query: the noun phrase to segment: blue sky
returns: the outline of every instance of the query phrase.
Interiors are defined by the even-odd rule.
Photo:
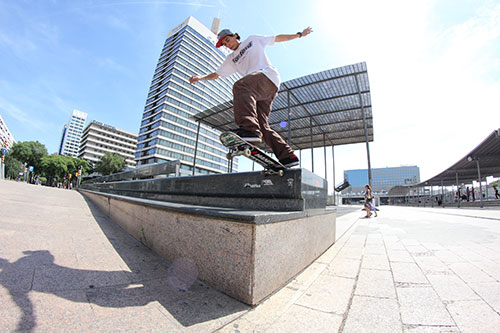
[[[168,31],[191,15],[210,28],[213,17],[220,15],[223,27],[229,27],[244,37],[253,34],[272,35],[295,32],[312,25],[314,33],[303,39],[278,44],[268,48],[268,55],[285,80],[320,71],[363,61],[367,62],[372,95],[375,141],[370,144],[372,167],[415,165],[420,166],[422,181],[440,172],[469,152],[492,131],[500,127],[498,103],[500,88],[500,1],[480,0],[423,0],[419,1],[385,0],[234,1],[224,0],[171,1],[105,0],[98,1],[20,0],[0,0],[0,113],[17,141],[37,140],[45,144],[50,154],[57,151],[62,128],[74,108],[89,113],[88,120],[97,120],[129,131],[138,132],[142,112],[155,66]],[[367,168],[365,144],[340,146],[335,149],[336,183],[341,181],[343,170]],[[315,172],[324,176],[323,150],[315,151]],[[303,151],[303,167],[310,168],[310,152]],[[330,147],[327,151],[329,180],[332,176]],[[243,169],[250,165],[242,161]]]

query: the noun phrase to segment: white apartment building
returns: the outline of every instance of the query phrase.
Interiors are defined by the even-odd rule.
[[[10,149],[15,142],[14,138],[8,128],[0,114],[0,148],[5,148]]]
[[[136,164],[134,157],[135,151],[137,144],[137,134],[124,130],[93,120],[83,131],[78,157],[87,160],[95,165],[102,157],[106,152],[117,153],[125,159],[126,163],[126,168],[135,168]]]
[[[81,137],[87,117],[87,113],[76,110],[74,110],[71,116],[68,124],[64,126],[61,142],[60,146],[59,155],[68,155],[74,157],[78,157],[79,150]]]

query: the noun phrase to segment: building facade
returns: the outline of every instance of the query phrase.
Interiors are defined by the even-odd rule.
[[[13,136],[9,130],[1,115],[0,116],[0,148],[3,148],[10,149],[15,142],[16,142]]]
[[[61,142],[60,146],[59,155],[66,155],[74,157],[78,157],[81,138],[87,117],[87,113],[78,110],[74,110],[67,125],[63,129]]]
[[[170,31],[164,44],[151,84],[141,122],[135,158],[138,166],[173,160],[181,160],[181,174],[192,175],[196,147],[196,166],[193,174],[225,173],[228,169],[227,161],[225,157],[227,150],[219,141],[219,132],[203,125],[198,128],[198,124],[193,120],[192,115],[232,99],[232,85],[239,77],[220,78],[213,81],[201,81],[194,85],[189,84],[189,78],[196,74],[207,74],[215,71],[225,59],[225,50],[215,48],[216,34],[191,16],[179,25]],[[199,138],[197,148],[195,141]]]
[[[420,183],[420,174],[418,166],[402,166],[400,167],[372,168],[372,186],[373,192],[380,193],[387,193],[391,187],[399,185],[406,185]],[[344,194],[360,195],[363,194],[365,185],[368,184],[368,169],[357,169],[355,170],[348,170],[344,171],[344,179],[348,181],[350,186],[341,192]]]
[[[93,120],[84,130],[82,136],[78,157],[86,160],[90,162],[94,165],[99,161],[106,152],[116,153],[122,156],[125,160],[126,164],[126,168],[135,168],[136,164],[134,157],[135,151],[137,144],[137,134],[124,130]]]

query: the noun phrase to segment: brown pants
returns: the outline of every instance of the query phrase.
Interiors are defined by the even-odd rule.
[[[263,73],[256,72],[248,75],[237,81],[233,86],[233,98],[235,122],[238,127],[244,130],[252,132],[262,137],[264,142],[270,147],[278,159],[283,159],[292,155],[293,151],[283,138],[269,126],[268,120],[272,107],[273,101],[277,94],[278,89],[270,79]]]

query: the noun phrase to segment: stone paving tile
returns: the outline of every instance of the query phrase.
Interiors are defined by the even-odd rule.
[[[113,271],[85,270],[73,269],[59,266],[61,267],[47,268],[40,268],[35,271],[33,282],[33,290],[48,292],[62,290],[86,289],[91,286],[95,287],[99,287],[124,284],[128,284],[130,280],[126,271]]]
[[[406,245],[406,249],[410,254],[417,253],[425,253],[430,251],[425,247],[421,245],[408,245],[407,247]]]
[[[346,333],[375,332],[373,333],[388,332],[402,332],[402,324],[399,315],[398,303],[396,299],[386,299],[370,297],[354,296],[342,332]]]
[[[395,290],[394,283],[392,276],[391,271],[387,270],[383,270],[361,269],[354,294],[360,296],[367,296],[383,298],[396,298],[396,294]]]
[[[470,283],[483,282],[495,282],[495,280],[472,263],[454,263],[449,265],[450,269],[453,271],[461,278],[466,282]]]
[[[353,292],[355,280],[336,276],[332,276],[327,274],[323,274],[317,279],[295,303],[295,304],[317,310],[342,315],[346,310]]]
[[[387,254],[390,262],[399,262],[414,263],[415,261],[414,259],[406,249],[398,250],[390,249],[392,250],[388,250]]]
[[[448,310],[462,333],[474,333],[478,332],[485,333],[498,333],[500,326],[500,315],[494,311],[483,301],[458,301],[447,305]]]
[[[434,290],[430,287],[415,287],[413,288],[396,288],[399,301],[402,321],[406,325],[444,325],[451,326],[455,325],[449,314],[446,310],[445,306]]]
[[[483,271],[490,276],[498,281],[500,281],[500,265],[493,261],[489,259],[485,259],[483,260],[477,263],[477,261],[473,263],[474,265]]]
[[[430,242],[422,242],[421,245],[425,247],[428,250],[433,251],[442,250],[446,250],[446,248],[442,245],[440,243]]]
[[[459,333],[461,332],[458,327],[454,326],[431,326],[405,325],[404,328],[404,332],[407,333]]]
[[[386,255],[386,250],[384,245],[372,245],[368,246],[368,244],[365,248],[364,254],[373,255]]]
[[[342,258],[355,259],[360,260],[364,252],[364,248],[350,247],[344,247],[339,251],[338,256],[338,257]]]
[[[361,264],[361,260],[357,259],[351,259],[347,258],[337,257],[332,262],[327,268],[326,274],[335,275],[341,277],[351,278],[353,279],[357,277]]]
[[[337,332],[341,325],[343,317],[340,315],[319,311],[298,305],[292,305],[283,315],[279,317],[275,323],[265,330],[265,332],[281,332],[285,333],[290,332]]]
[[[415,263],[406,263],[392,262],[391,266],[393,273],[395,282],[404,283],[408,283],[427,284],[428,282],[421,270]]]
[[[223,328],[220,332],[233,332],[237,331],[246,332],[262,332],[273,324],[277,318],[281,316],[303,293],[303,290],[298,290],[289,286],[287,286],[256,307],[246,312],[244,316],[240,317]]]
[[[491,282],[489,283],[469,283],[469,287],[473,290],[490,306],[498,313],[500,314],[500,282]]]
[[[419,256],[415,257],[415,261],[417,264],[425,274],[441,273],[442,274],[448,273],[452,274],[451,270],[448,265],[442,262],[441,260],[434,256],[426,256],[418,257]]]
[[[462,258],[453,253],[452,251],[448,250],[437,250],[439,251],[434,251],[434,255],[439,259],[445,263],[458,263],[465,262],[465,259]]]
[[[426,275],[431,284],[434,289],[438,294],[443,301],[473,300],[479,300],[479,296],[461,279],[453,273],[448,274],[430,274]]]
[[[363,257],[361,268],[364,269],[375,269],[388,270],[390,269],[389,262],[387,256],[388,255],[383,254],[371,255],[365,254]]]
[[[161,312],[157,306],[150,306],[152,307],[131,308],[114,311],[115,315],[96,320],[96,322],[91,326],[86,328],[85,331],[108,332],[141,332],[145,331],[152,332],[181,332],[182,330],[173,322]]]

